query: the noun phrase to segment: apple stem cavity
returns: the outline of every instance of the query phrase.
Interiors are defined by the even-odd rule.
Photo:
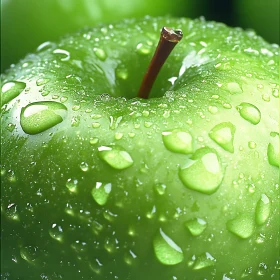
[[[153,85],[157,77],[160,70],[173,49],[179,41],[183,38],[183,34],[181,30],[176,30],[167,27],[163,27],[161,31],[160,39],[148,69],[142,81],[140,88],[138,92],[138,97],[146,99],[148,98]]]

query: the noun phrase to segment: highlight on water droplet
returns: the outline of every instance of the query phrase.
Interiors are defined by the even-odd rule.
[[[279,148],[280,150],[279,143],[279,133],[277,132],[271,132],[270,135],[270,142],[268,145],[267,151],[268,161],[270,165],[274,166],[279,167],[280,155],[280,153]]]
[[[254,218],[250,215],[245,213],[246,214],[242,214],[229,221],[228,221],[226,225],[228,230],[235,235],[243,239],[249,238],[254,232],[255,228],[254,222]]]
[[[196,258],[194,262],[193,269],[194,270],[198,270],[213,266],[216,262],[216,260],[209,252],[205,252],[197,257]]]
[[[154,186],[154,190],[155,190],[157,194],[162,195],[164,195],[166,190],[166,185],[161,183],[156,184]]]
[[[18,96],[26,87],[26,83],[17,81],[11,81],[4,84],[1,89],[1,105],[2,107],[5,103],[6,104]]]
[[[128,77],[128,70],[126,68],[122,67],[117,67],[115,71],[116,71],[116,75],[119,79],[124,80],[126,80]]]
[[[268,219],[270,214],[271,208],[271,201],[267,195],[266,194],[262,194],[256,206],[256,223],[259,225],[261,225],[265,223]]]
[[[67,108],[62,104],[57,102],[51,101],[43,101],[41,102],[35,102],[28,105],[21,110],[20,119],[20,123],[22,128],[24,132],[31,135],[40,133],[62,122],[65,118],[67,114]]]
[[[53,225],[52,223],[51,229],[49,231],[49,235],[55,240],[59,242],[62,242],[63,240],[63,232],[62,227],[54,223]]]
[[[102,49],[100,48],[95,48],[93,49],[95,56],[96,54],[96,57],[103,61],[106,60],[107,56],[106,52]]]
[[[186,222],[185,223],[186,228],[188,229],[193,236],[198,236],[202,234],[205,230],[207,226],[207,222],[203,219],[199,218],[194,218],[196,219],[192,219]]]
[[[220,159],[216,151],[208,147],[204,147],[197,150],[191,158],[192,159],[187,159],[186,165],[179,169],[179,177],[182,182],[187,188],[200,192],[204,194],[211,194],[215,192],[219,187],[222,181],[224,173],[222,167]]]
[[[68,179],[66,183],[66,186],[68,190],[72,193],[76,193],[77,191],[78,184],[78,180],[76,179]]]
[[[255,106],[254,105],[249,103],[244,102],[237,106],[236,108],[240,114],[241,117],[247,121],[255,125],[259,123],[261,119],[261,113],[259,109]]]
[[[37,86],[41,86],[46,84],[51,80],[47,78],[39,78],[38,80],[37,78],[36,84]]]
[[[151,46],[143,43],[139,43],[136,47],[137,54],[138,53],[142,55],[145,55],[150,54],[152,49]]]
[[[172,152],[178,153],[189,154],[193,153],[193,138],[191,134],[186,130],[182,129],[174,129],[174,130],[162,132],[162,139],[164,144],[166,148]]]
[[[175,265],[182,262],[184,260],[184,256],[181,248],[169,237],[165,234],[161,228],[159,230],[153,241],[153,246],[155,254],[157,258],[162,264],[167,265]]]
[[[112,167],[119,170],[125,169],[133,165],[133,160],[129,153],[126,151],[121,147],[116,145],[115,146],[111,145],[113,146],[102,146],[98,148],[100,158]]]
[[[16,221],[20,221],[19,213],[18,213],[17,209],[17,205],[14,203],[10,203],[7,207],[6,212],[6,216],[9,220]]]
[[[100,205],[105,205],[108,200],[112,188],[112,184],[110,183],[105,184],[100,182],[96,182],[96,184],[94,188],[92,189],[91,194],[94,200]]]
[[[233,145],[235,130],[236,132],[236,127],[230,122],[222,122],[214,127],[209,133],[209,137],[219,145],[225,150],[232,153],[234,152],[234,145]]]
[[[55,49],[53,52],[53,53],[58,55],[61,61],[69,61],[70,59],[70,53],[68,51],[61,49]]]

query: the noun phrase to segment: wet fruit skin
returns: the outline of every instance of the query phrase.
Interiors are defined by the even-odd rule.
[[[71,32],[75,32],[80,29],[86,26],[93,26],[101,22],[108,23],[130,17],[137,18],[145,16],[143,15],[158,16],[168,15],[177,16],[194,16],[197,5],[193,1],[185,0],[164,1],[156,0],[152,1],[142,0],[133,0],[128,2],[125,0],[49,0],[45,1],[29,0],[3,0],[1,4],[2,13],[1,16],[1,35],[2,40],[1,49],[2,53],[1,62],[1,72],[7,69],[12,63],[16,63],[26,54],[34,52],[37,46],[47,40],[58,40],[61,36]],[[19,44],[22,47],[18,48]]]
[[[28,56],[2,76],[2,133],[1,178],[2,198],[1,202],[2,236],[2,275],[8,279],[147,279],[251,279],[278,279],[279,225],[279,129],[278,118],[279,90],[278,63],[279,47],[268,44],[255,34],[229,28],[219,23],[185,19],[146,18],[138,21],[126,20],[114,25],[102,26],[72,35],[55,44],[41,44],[37,52]],[[160,74],[148,100],[134,98],[157,43],[162,25],[183,29],[184,37],[168,59]]]

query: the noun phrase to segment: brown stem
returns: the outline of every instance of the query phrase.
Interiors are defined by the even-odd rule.
[[[163,27],[161,33],[160,39],[157,47],[148,69],[142,81],[142,83],[138,93],[138,97],[147,99],[158,74],[161,68],[171,52],[176,45],[182,38],[183,34],[181,30],[175,30],[167,27]]]

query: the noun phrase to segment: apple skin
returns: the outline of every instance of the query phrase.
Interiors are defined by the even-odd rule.
[[[279,39],[279,11],[280,7],[279,4],[279,0],[270,0],[266,1],[258,0],[249,0],[243,1],[243,0],[235,1],[235,10],[239,24],[245,28],[249,28],[253,29],[260,35],[265,39],[270,42],[279,44],[280,40]]]
[[[261,37],[217,23],[197,19],[147,18],[140,20],[125,20],[114,25],[101,26],[66,37],[57,44],[42,45],[37,53],[29,55],[2,76],[2,126],[1,184],[2,254],[2,274],[9,279],[118,279],[193,279],[278,279],[279,227],[279,107],[278,46],[267,44]],[[168,59],[155,84],[149,100],[134,98],[158,41],[159,33],[163,25],[183,29],[184,37]],[[220,134],[214,129],[223,124],[227,134]],[[178,78],[173,86],[169,79],[173,77]]]
[[[11,63],[17,63],[19,59],[26,55],[27,53],[34,52],[37,46],[47,40],[57,40],[64,34],[76,31],[86,26],[92,26],[100,22],[104,22],[111,23],[116,20],[120,20],[124,18],[133,17],[139,18],[145,15],[156,16],[170,15],[175,16],[187,16],[192,17],[197,14],[197,5],[193,1],[187,0],[162,1],[158,0],[151,1],[145,0],[134,0],[130,1],[122,0],[44,0],[40,1],[32,0],[3,0],[1,4],[2,13],[1,18],[1,33],[2,39],[1,50],[2,54],[1,61],[1,73],[9,67]]]

